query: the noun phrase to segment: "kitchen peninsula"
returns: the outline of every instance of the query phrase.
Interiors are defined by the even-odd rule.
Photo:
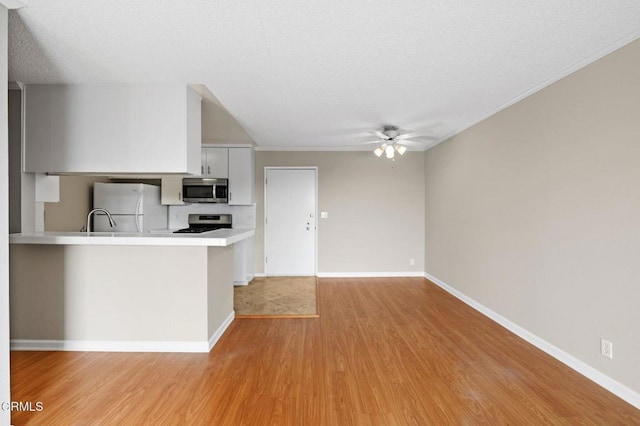
[[[10,291],[12,348],[17,349],[111,351],[208,352],[233,320],[233,244],[253,236],[254,229],[221,229],[200,234],[153,234],[94,232],[39,232],[10,235]]]

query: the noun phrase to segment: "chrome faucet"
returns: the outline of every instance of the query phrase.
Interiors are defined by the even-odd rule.
[[[86,231],[87,233],[91,232],[91,217],[94,213],[98,212],[102,212],[106,214],[109,222],[110,227],[114,228],[117,224],[110,214],[106,209],[100,208],[96,208],[92,210],[88,214],[87,218]]]

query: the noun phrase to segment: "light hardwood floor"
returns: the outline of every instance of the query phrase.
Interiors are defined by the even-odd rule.
[[[198,425],[331,425],[554,424],[640,424],[640,411],[503,329],[426,280],[414,278],[382,279],[319,279],[318,294],[322,317],[313,319],[236,319],[210,354],[152,354],[45,352],[13,352],[12,357],[12,399],[16,401],[41,401],[44,411],[13,413],[13,424]]]

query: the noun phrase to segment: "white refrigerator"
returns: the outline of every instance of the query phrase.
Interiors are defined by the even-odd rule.
[[[102,213],[96,212],[93,219],[93,230],[111,232],[148,232],[155,229],[167,229],[168,207],[161,204],[160,188],[158,186],[135,183],[95,183],[93,194],[93,208],[102,208],[107,210],[112,216],[116,223],[115,227],[110,227],[106,215]]]

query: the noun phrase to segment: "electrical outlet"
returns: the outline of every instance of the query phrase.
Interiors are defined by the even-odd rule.
[[[601,354],[611,359],[613,358],[613,346],[612,342],[609,341],[602,338],[601,339]]]
[[[410,266],[414,266],[415,264],[415,260],[414,258],[410,258],[409,263]]]

